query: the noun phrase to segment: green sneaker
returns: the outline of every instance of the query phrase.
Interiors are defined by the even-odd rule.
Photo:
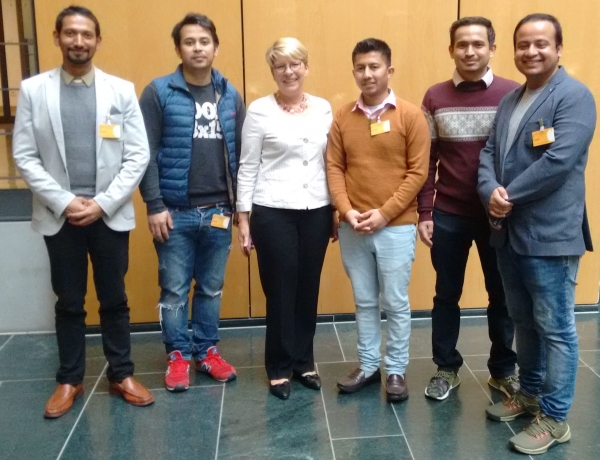
[[[539,401],[538,398],[530,398],[519,391],[507,399],[503,401],[490,406],[485,410],[488,418],[495,421],[511,421],[522,415],[530,414],[536,416],[540,413]]]
[[[520,390],[520,383],[517,375],[510,375],[502,378],[495,378],[490,376],[488,380],[488,384],[490,387],[503,393],[509,398]]]
[[[457,387],[461,382],[460,378],[456,372],[438,371],[430,381],[425,390],[425,396],[432,399],[443,400],[447,398],[451,390]]]
[[[517,451],[527,454],[532,455],[545,453],[552,446],[569,441],[571,437],[571,432],[569,426],[566,421],[558,422],[554,419],[542,413],[532,421],[530,425],[525,428],[524,431],[512,437],[509,441],[510,446]]]

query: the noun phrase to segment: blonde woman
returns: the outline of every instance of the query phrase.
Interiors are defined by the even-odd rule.
[[[276,92],[253,102],[249,107],[242,133],[242,145],[238,182],[239,240],[242,251],[248,256],[252,247],[256,248],[261,282],[267,301],[265,364],[272,395],[286,400],[290,394],[290,377],[294,376],[306,387],[319,391],[321,383],[314,365],[313,346],[321,270],[329,238],[338,239],[326,182],[325,157],[327,137],[332,119],[331,107],[326,100],[307,94],[303,90],[303,84],[308,72],[308,54],[305,47],[295,38],[281,38],[267,50],[266,59],[277,87]]]

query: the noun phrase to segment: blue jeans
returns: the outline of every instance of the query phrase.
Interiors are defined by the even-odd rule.
[[[161,290],[159,303],[162,334],[167,354],[178,349],[186,360],[193,358],[197,361],[206,357],[208,349],[219,341],[218,327],[221,301],[226,265],[231,245],[231,221],[227,230],[210,226],[213,215],[218,214],[231,215],[231,209],[227,207],[206,208],[170,208],[174,228],[169,233],[169,239],[162,243],[155,242],[159,263],[159,283]],[[195,282],[192,303],[191,321],[193,336],[191,340],[188,334],[188,294],[192,278]]]
[[[341,223],[339,230],[340,244],[344,268],[352,284],[356,310],[356,319],[358,335],[358,353],[361,369],[368,373],[375,371],[381,364],[380,350],[381,340],[380,307],[387,313],[387,340],[384,361],[386,373],[404,375],[408,360],[408,351],[411,326],[411,318],[408,294],[408,288],[414,256],[416,240],[416,225],[405,225],[386,227],[371,235],[358,235],[347,223]]]
[[[498,265],[503,279],[509,313],[515,322],[517,356],[521,389],[528,397],[540,396],[540,406],[543,413],[559,421],[565,421],[573,400],[578,362],[578,339],[575,325],[574,302],[576,279],[580,257],[574,256],[536,257],[519,255],[508,244],[498,251]]]

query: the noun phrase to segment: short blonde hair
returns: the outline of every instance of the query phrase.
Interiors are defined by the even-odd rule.
[[[266,51],[266,59],[272,70],[276,59],[282,57],[286,57],[298,60],[302,62],[306,65],[308,64],[308,53],[305,47],[298,39],[291,37],[285,37],[278,40]]]

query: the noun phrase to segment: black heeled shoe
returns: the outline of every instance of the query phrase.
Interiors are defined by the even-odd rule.
[[[270,393],[280,399],[285,400],[289,399],[291,388],[289,380],[284,382],[279,384],[269,384],[269,389]]]
[[[318,374],[310,374],[304,375],[297,373],[293,374],[297,380],[304,386],[310,389],[317,390],[317,391],[321,389],[321,380]]]

